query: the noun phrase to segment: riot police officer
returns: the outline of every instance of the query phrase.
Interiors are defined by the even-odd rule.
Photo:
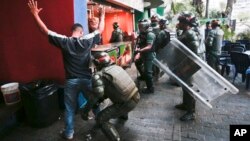
[[[156,14],[154,15],[152,15],[150,19],[151,23],[150,25],[151,25],[153,33],[155,34],[157,42],[158,42],[157,36],[159,35],[160,31],[159,21],[160,19],[158,15]],[[156,66],[153,64],[153,69],[152,67],[153,72],[153,76],[155,79],[156,80],[160,79],[159,78],[160,73],[160,69]],[[157,48],[157,46],[154,42],[154,48]]]
[[[168,21],[167,19],[160,19],[158,23],[159,25],[160,30],[156,37],[156,40],[153,45],[156,53],[156,57],[160,49],[164,48],[170,41],[170,31],[167,29]],[[160,69],[158,67],[154,66],[153,65],[153,69],[155,80],[157,80],[165,73],[161,72],[160,73]]]
[[[206,22],[205,35],[205,39],[206,39],[208,34],[211,30],[211,25],[210,21],[208,21]]]
[[[178,27],[179,25],[180,30],[182,30],[182,34],[177,38],[192,51],[196,54],[198,55],[199,42],[200,38],[196,32],[194,31],[192,27],[195,26],[196,26],[197,22],[196,23],[196,18],[192,13],[186,12],[182,12],[178,18],[179,22]],[[195,99],[183,88],[182,87],[183,93],[183,103],[175,106],[178,109],[184,110],[188,111],[179,119],[182,121],[194,120],[195,118]],[[192,79],[186,80],[188,83],[193,80]]]
[[[93,63],[95,64],[97,71],[94,75],[92,79],[93,93],[88,96],[88,100],[87,104],[82,111],[81,115],[84,120],[88,120],[88,113],[91,108],[102,101],[106,98],[108,98],[112,101],[112,105],[107,107],[98,113],[96,119],[97,124],[95,128],[101,128],[103,132],[110,140],[115,141],[119,141],[120,137],[117,131],[113,125],[109,121],[110,119],[117,118],[121,118],[127,120],[129,112],[134,109],[139,101],[140,97],[138,90],[134,82],[124,69],[119,66],[115,65],[111,65],[111,61],[109,56],[106,52],[102,52],[94,55]],[[89,140],[93,133],[93,129],[90,134],[87,135]]]
[[[151,15],[150,21],[151,19],[151,24],[150,24],[152,28],[153,32],[155,35],[156,37],[158,35],[160,31],[159,22],[160,19],[158,15],[153,15],[152,17]]]
[[[144,20],[139,20],[138,26],[140,31],[139,35],[137,39],[137,44],[135,62],[136,67],[140,74],[139,80],[145,80],[147,88],[142,90],[142,93],[154,93],[153,78],[152,74],[153,74],[152,68],[153,64],[152,62],[155,57],[155,51],[154,53],[153,43],[156,37],[154,33],[153,34],[152,29],[150,26],[150,22],[146,19],[142,19]]]
[[[156,36],[157,42],[156,41],[154,45],[155,45],[156,54],[158,50],[165,47],[170,41],[170,32],[167,28],[168,23],[169,23],[167,19],[160,19],[159,22],[160,31],[157,37]]]
[[[221,50],[223,38],[224,33],[220,27],[219,21],[217,20],[213,20],[211,23],[212,28],[209,32],[206,39],[207,55],[207,63],[218,72],[219,72],[219,55],[221,54]]]
[[[113,23],[113,28],[114,30],[113,31],[109,42],[112,43],[118,42],[122,42],[123,40],[123,33],[121,29],[119,27],[118,23],[116,22]]]

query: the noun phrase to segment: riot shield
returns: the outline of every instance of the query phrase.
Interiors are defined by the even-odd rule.
[[[236,94],[239,90],[235,87],[229,82],[208,65],[189,49],[177,39],[173,39],[167,46],[160,50],[156,57],[152,62],[166,73],[185,89],[197,100],[204,104],[210,108],[212,108],[211,102],[220,96],[229,92]]]

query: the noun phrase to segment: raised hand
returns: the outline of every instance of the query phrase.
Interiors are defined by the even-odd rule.
[[[38,26],[42,32],[43,34],[47,36],[49,31],[49,30],[42,20],[41,19],[39,15],[39,13],[42,9],[43,8],[38,8],[38,6],[37,1],[31,0],[29,0],[28,5],[30,9],[30,11],[32,14]]]
[[[34,15],[38,15],[39,13],[42,9],[43,8],[38,8],[38,6],[37,1],[31,0],[29,0],[28,5],[32,14]]]
[[[104,16],[105,12],[105,7],[103,6],[99,6],[99,8],[100,16]]]
[[[99,16],[100,20],[99,27],[98,28],[100,33],[102,33],[104,29],[105,25],[104,19],[105,15],[105,7],[103,6],[99,6],[99,12],[100,16],[99,14],[100,18]]]

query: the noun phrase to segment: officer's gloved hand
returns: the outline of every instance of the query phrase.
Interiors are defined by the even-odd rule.
[[[141,52],[140,48],[136,48],[134,52],[136,53],[134,54],[137,54]]]

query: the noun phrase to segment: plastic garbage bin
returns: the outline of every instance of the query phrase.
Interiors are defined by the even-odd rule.
[[[50,81],[36,81],[23,85],[21,85],[20,88],[21,96],[24,108],[28,123],[33,127],[45,127],[50,125],[54,122],[58,120],[60,114],[57,91],[58,89],[57,85]]]
[[[0,104],[3,103],[4,103],[4,99],[3,94],[0,90]],[[7,83],[1,82],[0,81],[0,86],[4,84],[5,84]]]

